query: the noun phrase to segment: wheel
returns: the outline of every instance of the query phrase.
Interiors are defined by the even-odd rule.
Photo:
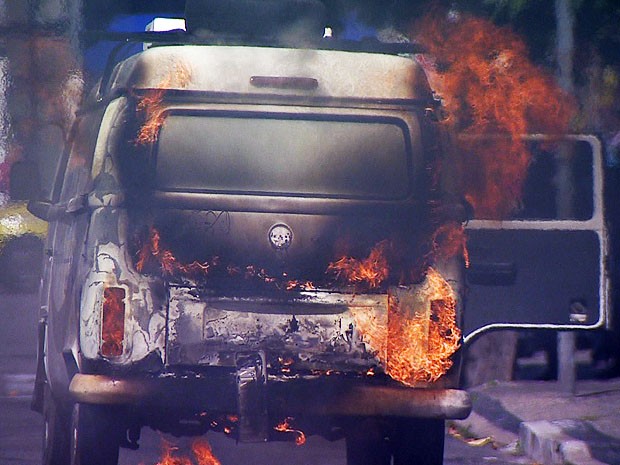
[[[443,461],[444,437],[444,420],[423,420],[404,418],[379,419],[375,418],[364,418],[351,423],[347,429],[346,443],[347,465],[412,465],[442,465]]]
[[[42,465],[65,465],[69,462],[70,438],[70,411],[54,398],[49,387],[45,386],[43,412],[44,419],[43,440],[43,445],[42,450],[43,452]]]
[[[71,422],[71,445],[70,449],[71,455],[70,465],[118,465],[121,430],[116,420],[116,415],[108,407],[83,404],[74,404]]]

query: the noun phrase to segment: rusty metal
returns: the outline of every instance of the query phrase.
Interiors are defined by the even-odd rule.
[[[454,389],[424,389],[408,388],[400,386],[369,386],[359,385],[335,394],[328,400],[322,397],[320,391],[309,392],[305,390],[301,393],[296,391],[294,387],[287,389],[287,407],[295,414],[302,414],[324,416],[392,416],[419,418],[454,419],[465,419],[471,411],[472,406],[470,396],[466,391]]]
[[[281,415],[301,414],[315,416],[393,416],[417,418],[458,419],[467,418],[472,408],[470,396],[466,391],[451,389],[419,389],[393,385],[355,385],[355,383],[326,379],[324,377],[314,382],[302,380],[292,383],[269,383],[267,390],[267,406],[270,414]],[[162,396],[166,396],[172,381],[178,385],[187,380],[182,377],[154,378],[138,378],[116,379],[110,376],[77,374],[73,378],[69,389],[75,401],[85,403],[128,405],[147,404],[152,401],[161,404]],[[208,395],[204,391],[204,387],[195,386],[191,389],[183,388],[184,396],[171,400],[180,404],[186,401],[191,401],[194,395]],[[213,403],[212,408],[223,408],[230,407],[228,400],[218,401],[217,396],[209,395]]]
[[[72,378],[69,389],[70,393],[77,402],[110,405],[134,404],[154,394],[156,387],[153,383],[143,379],[116,379],[112,377],[103,375],[90,375],[78,373]]]
[[[237,383],[239,423],[238,421],[239,439],[243,442],[265,442],[269,439],[270,427],[266,401],[267,374],[266,369],[265,353],[251,353],[249,354],[238,354],[237,359]]]

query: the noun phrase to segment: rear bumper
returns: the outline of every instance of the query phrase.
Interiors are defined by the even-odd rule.
[[[450,419],[462,419],[467,417],[471,410],[471,401],[467,392],[455,389],[418,389],[395,385],[384,385],[362,384],[349,380],[337,381],[326,379],[269,383],[265,390],[266,406],[269,413],[289,415],[298,414],[316,416],[393,416],[417,418]],[[209,411],[234,414],[238,409],[238,400],[234,379],[229,383],[219,383],[203,377],[117,378],[103,375],[75,374],[70,385],[70,393],[76,402],[93,404],[142,406],[146,407],[161,406],[167,408],[176,405],[195,411]]]

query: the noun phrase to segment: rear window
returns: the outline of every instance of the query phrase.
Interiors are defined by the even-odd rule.
[[[405,123],[396,118],[341,117],[317,115],[289,115],[254,113],[181,113],[169,112],[161,128],[155,151],[155,188],[166,191],[212,192],[329,197],[395,199],[406,197],[410,191],[411,155],[409,132]]]

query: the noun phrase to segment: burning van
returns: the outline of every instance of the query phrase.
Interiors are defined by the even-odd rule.
[[[322,6],[310,0],[293,1],[304,15],[281,14],[268,28],[244,37],[229,16],[209,1],[187,2],[187,32],[152,33],[134,38],[149,44],[144,51],[111,66],[79,111],[67,150],[59,159],[54,190],[46,201],[31,202],[30,210],[49,221],[46,272],[43,283],[39,362],[34,404],[45,416],[45,463],[116,464],[119,447],[137,448],[141,426],[173,433],[199,435],[214,429],[241,441],[304,440],[301,432],[346,439],[348,463],[442,463],[444,419],[465,418],[472,407],[467,393],[459,388],[459,347],[484,328],[526,325],[532,314],[524,311],[504,320],[509,309],[486,309],[471,320],[464,319],[465,270],[471,261],[473,299],[485,308],[482,290],[514,284],[522,272],[512,258],[475,260],[509,224],[474,220],[472,257],[468,255],[463,224],[470,216],[468,206],[451,187],[449,138],[441,124],[439,106],[414,55],[419,51],[414,44],[352,43],[323,36]],[[604,236],[598,203],[580,228],[596,258],[590,260],[596,274],[585,286],[577,320],[550,321],[562,327],[598,327],[605,322],[599,311],[606,292],[598,265],[604,254]],[[577,229],[571,219],[546,229]],[[542,315],[534,324],[548,323]]]

